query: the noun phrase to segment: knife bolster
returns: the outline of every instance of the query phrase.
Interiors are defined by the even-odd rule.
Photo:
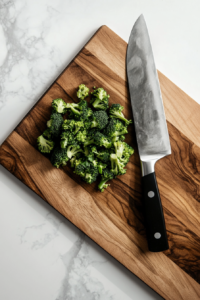
[[[157,160],[156,158],[155,160],[141,161],[141,165],[142,175],[144,177],[146,175],[153,173],[155,169],[153,168],[155,168],[155,164]]]

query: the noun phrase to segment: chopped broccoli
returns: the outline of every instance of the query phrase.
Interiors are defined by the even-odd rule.
[[[65,120],[64,121],[62,125],[62,128],[65,130],[70,130],[71,132],[74,131],[74,127],[76,122],[77,121],[69,119],[68,121],[67,119]]]
[[[127,143],[118,141],[119,142],[114,142],[115,151],[117,156],[120,160],[122,162],[125,164],[127,164],[131,155],[134,153],[134,149],[129,145]]]
[[[77,97],[80,99],[84,100],[89,94],[89,88],[87,88],[84,84],[80,84],[82,85],[79,85],[79,88],[77,92]]]
[[[125,140],[125,136],[123,135],[119,135],[121,136],[115,136],[111,139],[113,143],[117,141],[124,141]]]
[[[80,176],[83,177],[85,176],[86,172],[88,172],[90,169],[90,162],[82,158],[81,158],[75,161],[75,168],[74,173],[75,173]]]
[[[108,163],[110,160],[110,154],[108,150],[106,149],[102,149],[101,151],[100,149],[96,155],[96,157],[102,161],[103,162]]]
[[[97,163],[99,173],[102,174],[103,172],[103,168],[104,170],[107,166],[108,165],[104,163],[100,161],[99,160],[98,165]]]
[[[67,150],[65,149],[59,148],[61,147],[58,147],[54,148],[54,149],[52,153],[51,158],[52,159],[50,159],[53,166],[56,166],[54,167],[59,168],[60,166],[64,166],[68,163],[67,162],[69,159],[67,155]]]
[[[96,128],[92,128],[94,129],[89,130],[87,136],[87,137],[84,143],[84,147],[85,147],[93,143],[94,143],[94,136],[96,132]]]
[[[107,93],[103,88],[99,88],[95,90],[91,93],[92,95],[92,97],[90,103],[92,103],[93,107],[97,110],[106,110],[108,108],[109,98],[110,97]]]
[[[83,100],[82,100],[78,103],[67,103],[67,109],[72,111],[70,113],[69,115],[69,118],[78,120],[81,119],[86,119],[88,115],[87,101]]]
[[[79,147],[81,146],[76,144],[74,145],[69,145],[67,149],[67,155],[69,159],[70,159],[79,152],[80,152],[84,151]]]
[[[51,133],[48,127],[43,133],[43,135],[42,133],[43,137],[48,138],[46,139],[51,139]]]
[[[120,119],[125,122],[125,123],[127,126],[132,123],[132,120],[127,120],[122,112],[122,110],[125,108],[119,104],[112,104],[109,110],[110,118],[116,118]]]
[[[58,113],[52,113],[50,119],[47,123],[47,127],[49,128],[49,132],[50,132],[53,139],[56,138],[58,138],[60,135],[63,122],[64,121],[62,115]]]
[[[45,153],[50,153],[54,146],[54,142],[50,140],[45,139],[43,135],[40,135],[37,139],[37,145],[40,152]]]
[[[101,181],[98,186],[98,189],[102,192],[111,184],[106,184],[106,182],[114,178],[114,174],[107,168],[106,167],[103,171],[103,175],[101,177]]]
[[[122,162],[121,163],[116,154],[112,154],[110,155],[111,167],[111,173],[112,171],[115,176],[120,175],[122,175],[126,173],[126,169],[124,169],[124,165],[125,166]]]
[[[66,131],[62,132],[61,136],[61,140],[60,142],[61,148],[66,148],[68,144],[69,145],[76,143],[76,138],[73,134],[72,132],[68,131],[64,132]]]
[[[102,176],[98,188],[102,193],[108,186],[107,181],[115,177],[126,173],[125,167],[128,162],[130,157],[134,152],[133,148],[124,142],[126,133],[128,133],[127,127],[133,120],[128,121],[122,113],[124,107],[119,104],[113,104],[110,108],[109,115],[105,112],[109,106],[109,96],[103,88],[98,88],[94,87],[94,91],[91,94],[91,102],[93,110],[87,106],[89,105],[85,99],[89,94],[89,89],[82,83],[77,91],[78,103],[66,103],[60,98],[52,100],[52,112],[50,119],[47,123],[47,128],[37,140],[38,148],[42,153],[50,153],[52,151],[50,158],[52,164],[56,167],[65,166],[69,160],[72,168],[74,168],[74,173],[78,175],[86,182],[90,184],[97,180],[98,174]],[[62,115],[68,114],[68,119],[64,120]]]
[[[108,123],[108,116],[106,112],[104,111],[96,111],[95,113],[94,111],[92,123],[91,126],[91,128],[95,127],[101,130],[101,129],[105,128]]]
[[[76,134],[80,129],[84,127],[84,122],[82,121],[76,121],[75,123],[75,127],[74,134]]]
[[[96,145],[100,146],[104,146],[106,148],[110,148],[112,146],[112,142],[110,138],[107,137],[100,132],[97,131],[94,135],[94,143],[96,143]]]
[[[61,114],[65,114],[67,110],[67,106],[65,102],[60,98],[56,99],[52,101],[52,105],[54,112],[60,113]]]
[[[76,156],[75,156],[71,158],[70,163],[70,164],[72,168],[75,167]]]
[[[123,135],[127,133],[128,133],[127,127],[125,125],[124,126],[122,122],[117,119],[113,119],[115,118],[111,119],[108,123],[108,124],[104,130],[103,133],[104,134],[109,137],[111,138],[116,136]]]
[[[85,130],[79,131],[78,132],[76,135],[76,138],[78,142],[84,143],[86,141],[87,137],[87,130],[83,129]]]

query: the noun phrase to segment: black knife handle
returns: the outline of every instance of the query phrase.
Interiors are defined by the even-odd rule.
[[[142,177],[142,188],[143,198],[144,214],[146,226],[146,231],[149,251],[154,252],[158,252],[163,251],[169,249],[166,231],[165,224],[164,216],[162,206],[159,192],[156,179],[155,172],[151,173]]]

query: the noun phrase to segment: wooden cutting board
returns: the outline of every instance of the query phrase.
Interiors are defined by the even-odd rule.
[[[67,102],[77,101],[76,91],[79,84],[84,83],[91,88],[95,86],[105,88],[110,95],[110,103],[121,103],[125,108],[125,115],[128,119],[132,117],[130,102],[128,93],[125,66],[125,60],[127,44],[107,27],[103,25],[47,91],[2,145],[0,149],[0,160],[1,164],[40,196],[103,248],[164,298],[177,300],[182,299],[190,300],[200,299],[200,106],[158,71],[162,92],[173,154],[161,160],[156,164],[156,173],[165,215],[166,225],[170,249],[162,253],[148,253],[142,210],[141,193],[141,172],[135,137],[134,128],[130,126],[130,132],[125,140],[134,147],[135,152],[127,166],[127,173],[111,182],[111,186],[103,193],[98,192],[96,183],[90,185],[83,182],[73,172],[70,167],[59,169],[54,168],[48,159],[37,150],[36,139],[44,130],[51,111],[51,103],[53,99],[60,97]]]

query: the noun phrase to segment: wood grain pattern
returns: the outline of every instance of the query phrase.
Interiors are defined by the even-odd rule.
[[[102,86],[109,92],[111,103],[121,103],[125,108],[125,115],[130,119],[132,115],[128,92],[125,68],[125,57],[127,44],[104,25],[75,58],[3,144],[0,149],[0,163],[90,237],[131,271],[166,299],[200,299],[200,175],[200,134],[199,129],[200,117],[200,106],[191,99],[163,75],[159,73],[161,88],[165,107],[172,150],[172,155],[160,160],[155,167],[165,216],[170,249],[162,253],[149,253],[147,249],[141,199],[141,174],[139,157],[137,151],[135,135],[133,126],[130,126],[130,131],[125,140],[134,147],[135,152],[127,166],[127,173],[112,181],[111,186],[103,193],[97,192],[95,183],[90,186],[84,182],[73,172],[69,166],[59,170],[53,167],[48,159],[36,150],[36,139],[46,127],[46,122],[49,118],[52,99],[60,97],[67,102],[77,102],[76,91],[79,84],[83,82],[89,87]]]

